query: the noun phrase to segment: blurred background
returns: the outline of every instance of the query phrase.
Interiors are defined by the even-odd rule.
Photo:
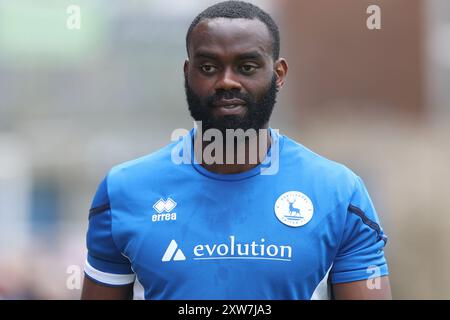
[[[90,202],[100,181],[113,165],[150,153],[170,142],[170,135],[175,128],[192,128],[184,94],[182,67],[185,57],[185,34],[192,19],[202,10],[217,1],[203,0],[0,0],[0,299],[79,299],[82,271],[86,254],[85,237]],[[373,199],[389,241],[385,250],[389,265],[393,296],[397,299],[450,299],[450,210],[446,200],[450,195],[450,67],[450,0],[339,0],[251,0],[269,12],[280,25],[283,55],[288,61],[290,67],[286,85],[280,94],[271,125],[323,156],[345,164],[363,178]],[[366,23],[371,14],[366,11],[370,4],[381,8],[381,30],[368,30]],[[80,28],[73,28],[72,17],[80,9]]]

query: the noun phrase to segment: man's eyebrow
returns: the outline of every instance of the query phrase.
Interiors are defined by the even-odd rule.
[[[253,51],[249,52],[240,54],[237,56],[239,60],[257,59],[263,59],[263,55],[260,52],[256,51]]]
[[[237,55],[237,59],[240,60],[259,59],[263,59],[263,55],[260,52],[256,51],[250,51],[252,52],[248,52],[242,53]],[[197,51],[194,55],[195,58],[200,58],[215,59],[215,60],[219,59],[219,55],[215,53],[206,51]]]
[[[197,51],[194,55],[194,57],[199,58],[216,59],[218,59],[218,54],[210,52],[204,51]]]

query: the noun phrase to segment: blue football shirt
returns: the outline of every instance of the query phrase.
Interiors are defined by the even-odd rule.
[[[263,163],[248,171],[236,174],[217,174],[207,170],[191,158],[185,146],[191,147],[194,131],[154,153],[113,167],[99,186],[90,209],[87,242],[88,252],[84,274],[91,279],[104,285],[117,286],[134,283],[134,299],[330,299],[330,284],[356,281],[389,274],[383,250],[387,239],[381,227],[374,207],[362,180],[345,166],[321,157],[302,145],[271,129],[272,145]],[[177,155],[187,155],[190,161],[178,161]]]

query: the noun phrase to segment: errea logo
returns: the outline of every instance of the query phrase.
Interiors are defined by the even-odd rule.
[[[152,217],[152,222],[167,221],[172,220],[176,220],[176,213],[171,211],[175,208],[177,204],[174,200],[169,197],[166,201],[161,198],[153,205],[153,208],[159,213],[157,214],[153,214]]]

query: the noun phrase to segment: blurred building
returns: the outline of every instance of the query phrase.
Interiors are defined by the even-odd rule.
[[[409,117],[423,115],[425,106],[424,95],[424,65],[425,61],[423,47],[425,27],[424,3],[419,0],[387,1],[365,1],[343,0],[338,3],[328,0],[304,1],[282,1],[283,23],[285,27],[285,45],[291,68],[290,86],[294,88],[292,98],[303,116],[319,116],[330,112],[335,114],[361,112],[376,107],[379,113],[402,113]],[[369,30],[365,21],[372,15],[365,12],[372,3],[380,6],[381,30]]]

